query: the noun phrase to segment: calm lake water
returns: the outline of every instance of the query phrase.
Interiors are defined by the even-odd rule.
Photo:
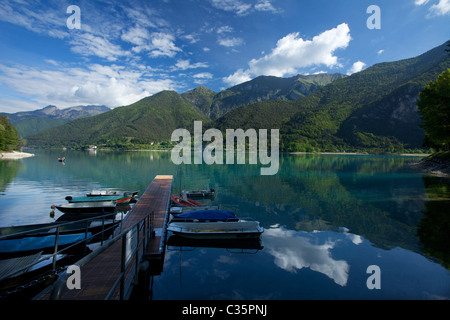
[[[203,202],[235,211],[239,217],[250,217],[259,221],[265,230],[259,242],[240,243],[235,246],[209,243],[181,243],[169,236],[162,275],[154,277],[152,285],[152,298],[156,300],[177,299],[267,299],[275,300],[308,299],[450,299],[450,218],[450,188],[444,179],[426,176],[408,166],[419,158],[405,157],[337,155],[280,155],[280,171],[274,176],[261,176],[258,165],[182,165],[181,178],[179,167],[170,162],[170,152],[104,152],[52,151],[34,150],[36,157],[13,161],[0,160],[0,227],[52,222],[63,214],[56,211],[54,216],[50,215],[52,204],[64,203],[67,195],[81,195],[94,189],[112,188],[144,191],[157,174],[174,175],[173,191],[215,187],[217,197]],[[379,267],[380,289],[369,289],[366,282],[371,275],[367,270],[372,264]],[[56,160],[63,155],[67,160],[64,165]]]

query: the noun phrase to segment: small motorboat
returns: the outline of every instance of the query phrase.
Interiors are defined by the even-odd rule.
[[[219,208],[219,206],[210,206],[192,207],[173,206],[170,209],[170,213],[173,215],[175,215],[188,212],[202,210],[218,210]]]
[[[174,204],[186,207],[194,207],[205,206],[205,204],[203,204],[194,200],[190,199],[185,199],[179,196],[177,196],[173,194],[171,194],[171,198]]]
[[[258,221],[252,221],[238,220],[240,221],[222,222],[221,221],[215,222],[172,222],[168,224],[167,230],[173,233],[173,234],[188,238],[201,238],[216,239],[239,238],[257,238],[263,233],[263,229],[260,225]]]
[[[104,202],[109,201],[117,203],[121,203],[126,204],[124,203],[129,203],[132,198],[133,197],[131,193],[123,193],[125,194],[117,195],[112,195],[98,196],[92,197],[94,196],[77,197],[67,196],[65,199],[70,203],[91,202]]]
[[[44,255],[40,252],[35,254],[13,258],[0,260],[0,292],[8,296],[8,294],[13,295],[15,291],[14,289],[22,286],[22,289],[31,288],[35,285],[37,285],[47,277],[53,276],[53,260],[52,255]],[[67,255],[58,254],[56,257],[56,267],[64,265],[68,259]]]
[[[37,251],[53,249],[55,246],[56,235],[54,234],[52,235],[41,235],[35,236],[31,235],[15,239],[13,238],[0,241],[0,255],[15,254],[22,252],[33,252]],[[58,240],[58,246],[59,248],[81,242],[92,236],[92,232],[80,232],[82,233],[68,234],[63,234],[59,235]]]
[[[83,233],[87,230],[94,232],[101,231],[101,226],[108,226],[116,223],[112,214],[109,218],[108,216],[102,220],[101,218],[90,221],[79,221],[78,217],[68,214],[70,215],[61,215],[56,222],[36,224],[13,226],[0,228],[0,237],[9,236],[8,238],[21,238],[31,234],[35,236],[40,236],[53,235],[56,233],[56,229],[59,228],[60,234],[68,234]]]
[[[114,213],[116,208],[116,203],[109,201],[94,201],[90,202],[77,202],[58,205],[54,206],[55,208],[64,213],[69,214],[101,214]]]
[[[47,253],[54,252],[56,236],[58,233],[58,248],[71,245],[89,238],[93,235],[100,234],[105,231],[113,230],[120,222],[111,217],[107,216],[100,219],[87,220],[79,221],[79,215],[64,214],[56,222],[48,223],[6,227],[0,228],[0,258],[23,255],[24,252],[32,252],[43,251]]]
[[[226,210],[199,210],[197,211],[193,211],[179,214],[175,215],[172,215],[171,222],[207,222],[230,221],[239,221],[234,212]]]
[[[125,194],[131,194],[132,197],[134,197],[140,192],[136,191],[124,191],[106,190],[94,190],[89,193],[86,193],[86,196],[89,197],[108,196],[121,196]]]
[[[184,192],[188,198],[213,198],[215,194],[215,192],[214,188],[210,188],[209,190],[205,189],[206,190],[196,190],[184,191]]]

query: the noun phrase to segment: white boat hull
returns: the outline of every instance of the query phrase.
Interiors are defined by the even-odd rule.
[[[212,238],[216,239],[237,238],[257,238],[263,233],[263,229],[257,221],[244,221],[231,222],[171,222],[166,229],[174,234],[188,238]]]

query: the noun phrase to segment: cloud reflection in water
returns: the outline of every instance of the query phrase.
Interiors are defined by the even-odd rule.
[[[264,230],[264,242],[265,250],[275,258],[274,263],[279,267],[289,272],[294,273],[303,268],[309,268],[325,275],[341,286],[346,286],[348,280],[349,264],[344,260],[336,260],[331,256],[331,251],[341,239],[337,238],[331,239],[329,232],[325,231],[308,232],[291,230],[276,225]],[[357,245],[363,241],[360,236],[348,233],[348,229],[343,229],[344,237]]]

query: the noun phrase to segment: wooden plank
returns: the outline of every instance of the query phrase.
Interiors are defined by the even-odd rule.
[[[104,300],[121,273],[122,241],[119,240],[88,263],[80,268],[81,274],[81,289],[65,290],[62,296],[64,300]],[[123,222],[121,230],[125,230],[145,218],[148,214],[153,212],[153,228],[164,230],[167,217],[173,176],[157,175]],[[150,254],[161,254],[160,246],[162,239],[162,234],[149,239],[148,245],[148,249],[151,250]],[[133,265],[128,272],[132,277],[134,267]],[[143,230],[139,235],[140,240],[143,235]]]

